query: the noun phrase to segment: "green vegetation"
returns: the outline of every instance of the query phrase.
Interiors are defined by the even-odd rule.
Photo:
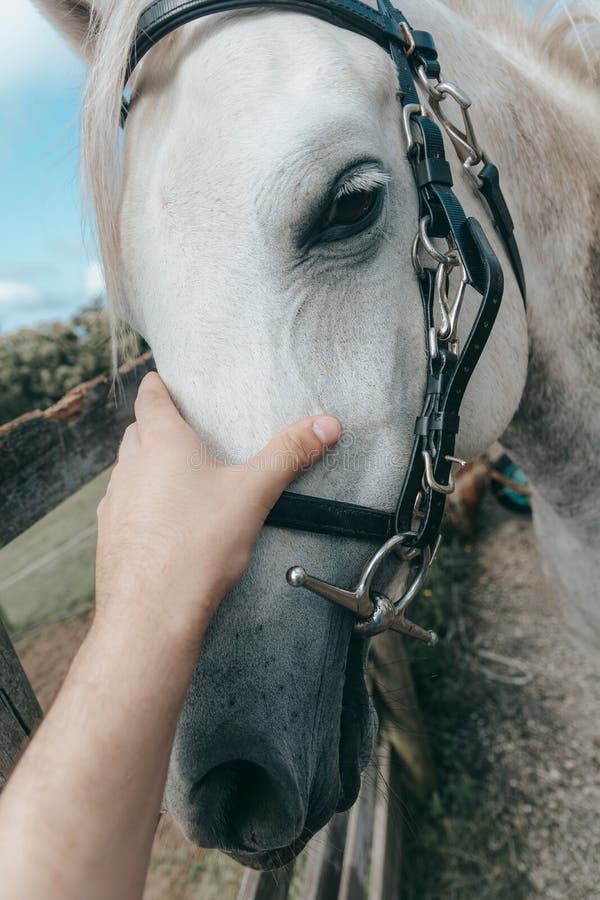
[[[71,388],[100,374],[111,370],[111,337],[108,316],[101,301],[97,300],[73,316],[69,322],[51,322],[35,328],[24,328],[10,334],[0,336],[0,425],[32,409],[43,409],[53,404]],[[141,338],[131,334],[125,351],[127,355],[135,356],[147,349]]]

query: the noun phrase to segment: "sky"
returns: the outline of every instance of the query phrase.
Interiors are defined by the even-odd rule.
[[[28,0],[4,0],[0,33],[0,334],[51,319],[66,319],[78,308],[102,292],[102,280],[92,237],[84,238],[79,180],[79,109],[86,68],[65,42],[46,22]]]

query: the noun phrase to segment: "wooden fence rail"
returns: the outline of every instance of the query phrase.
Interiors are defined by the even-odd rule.
[[[44,411],[34,411],[0,427],[0,548],[12,540],[113,463],[125,428],[133,419],[133,405],[139,382],[145,373],[155,368],[151,354],[148,353],[119,370],[119,378],[114,388],[112,379],[104,375],[72,389],[55,405]]]

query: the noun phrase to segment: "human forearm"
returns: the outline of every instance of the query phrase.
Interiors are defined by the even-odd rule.
[[[0,897],[58,899],[141,897],[148,859],[159,812],[172,741],[200,642],[200,635],[179,636],[158,631],[151,621],[130,629],[126,622],[120,631],[93,626],[72,666],[59,697],[11,779],[0,802]]]

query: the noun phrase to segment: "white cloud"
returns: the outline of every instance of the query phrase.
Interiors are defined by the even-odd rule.
[[[38,306],[43,300],[41,292],[32,285],[22,282],[4,281],[0,281],[0,308],[5,309],[9,309],[20,306]]]
[[[0,94],[28,85],[36,84],[41,87],[50,83],[74,84],[80,82],[83,65],[65,41],[49,24],[29,0],[5,0],[2,4],[2,26],[0,30]]]
[[[104,280],[100,264],[96,261],[88,264],[84,274],[84,285],[83,289],[86,300],[94,299],[103,294],[105,290]]]

